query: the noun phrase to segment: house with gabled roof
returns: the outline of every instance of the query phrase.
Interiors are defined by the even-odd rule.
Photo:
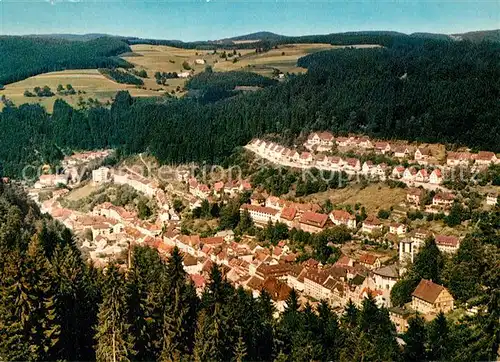
[[[428,182],[429,180],[429,175],[426,169],[420,169],[417,173],[415,177],[415,181],[420,182]]]
[[[412,294],[411,308],[423,314],[437,314],[442,311],[442,312],[446,313],[454,309],[454,298],[444,286],[435,283],[430,280],[422,279]]]
[[[417,173],[417,171],[415,167],[408,167],[410,168],[406,168],[403,174],[402,179],[406,181],[414,181],[416,177]]]
[[[429,183],[437,185],[441,184],[443,181],[443,176],[441,171],[438,167],[431,172],[431,173],[429,177]]]
[[[368,160],[364,162],[362,166],[362,172],[365,174],[371,174],[372,170],[375,167],[372,161]]]
[[[311,153],[307,152],[302,152],[302,153],[300,156],[299,163],[303,165],[311,165],[314,160],[314,159]]]
[[[468,152],[448,152],[447,155],[447,165],[452,167],[461,166],[468,166],[472,160],[472,155]]]
[[[429,148],[427,147],[419,147],[415,152],[415,153],[414,157],[416,161],[426,161],[431,156],[431,152]]]
[[[420,205],[421,199],[423,195],[423,190],[419,188],[410,188],[407,192],[407,202],[413,204],[417,205],[416,206]]]
[[[455,253],[458,249],[460,245],[460,240],[458,237],[445,235],[436,235],[435,238],[436,245],[441,252],[446,253]]]
[[[244,210],[248,211],[253,221],[257,224],[266,224],[270,221],[275,223],[278,219],[279,210],[272,208],[267,207],[248,204],[243,204],[240,208],[240,212],[244,212]]]
[[[391,145],[387,142],[376,142],[374,148],[376,152],[382,154],[386,154],[391,152]]]
[[[412,151],[410,147],[406,146],[396,146],[394,150],[394,157],[403,159],[404,158],[410,158],[412,154]]]
[[[404,224],[396,222],[392,222],[389,226],[389,232],[395,234],[399,236],[404,235],[406,234],[407,230],[407,226]]]
[[[329,215],[330,218],[334,225],[345,225],[350,229],[355,229],[356,227],[356,220],[355,216],[351,214],[344,210],[333,210]]]
[[[405,167],[401,165],[395,166],[392,172],[392,177],[397,178],[399,178],[398,179],[402,177],[405,171]]]
[[[374,281],[377,289],[382,290],[386,292],[391,292],[392,288],[396,283],[399,279],[399,267],[395,264],[384,266],[373,270]]]
[[[361,164],[359,159],[355,158],[348,158],[345,160],[344,169],[352,171],[357,172],[361,170]]]
[[[475,160],[475,164],[479,166],[488,166],[492,164],[494,164],[498,162],[498,158],[496,157],[495,153],[486,151],[481,151],[473,155],[473,159]]]
[[[382,223],[381,222],[377,217],[373,216],[369,216],[363,221],[362,226],[362,232],[369,234],[371,234],[375,232],[380,231],[382,227]]]
[[[379,258],[375,255],[367,253],[365,253],[360,256],[358,260],[359,264],[369,269],[376,269],[381,267],[381,262]]]
[[[331,223],[327,215],[309,211],[303,213],[299,220],[299,225],[302,230],[307,232],[316,233],[321,231]]]
[[[434,206],[436,206],[446,208],[450,208],[453,203],[455,199],[455,197],[452,193],[448,193],[442,192],[437,194],[433,197],[432,204]]]

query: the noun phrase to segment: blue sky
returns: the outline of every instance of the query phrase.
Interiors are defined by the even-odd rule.
[[[401,1],[387,0],[358,1],[340,0],[335,1],[273,0],[232,0],[185,0],[181,1],[161,0],[152,1],[122,0],[51,0],[0,0],[0,34],[67,33],[102,33],[163,39],[198,40],[216,39],[265,30],[287,35],[319,34],[361,30],[393,30],[407,33],[416,32],[430,32],[451,33],[500,28],[500,0],[452,1],[426,0]]]

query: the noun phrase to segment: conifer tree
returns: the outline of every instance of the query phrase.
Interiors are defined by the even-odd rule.
[[[423,318],[419,316],[413,316],[409,321],[409,325],[408,329],[403,338],[405,342],[404,350],[403,355],[405,361],[421,361],[426,360],[426,354],[425,347],[426,337],[425,324]]]
[[[247,355],[247,349],[242,337],[240,336],[235,347],[234,356],[234,362],[244,362]]]
[[[7,279],[3,283],[1,300],[2,304],[0,330],[2,336],[0,343],[0,353],[6,360],[45,360],[56,359],[55,347],[59,339],[60,329],[55,307],[55,286],[52,277],[51,266],[45,256],[37,235],[31,240],[24,258],[19,258],[20,254],[16,254],[17,260],[12,259],[9,269],[5,275]]]
[[[61,327],[60,341],[57,346],[58,350],[59,358],[66,360],[91,360],[95,359],[95,355],[93,351],[93,342],[94,330],[97,319],[97,308],[96,301],[92,296],[86,273],[86,267],[81,258],[78,250],[68,244],[63,247],[58,245],[53,254],[52,263],[54,271],[54,277],[57,282],[57,297],[56,308]]]
[[[128,320],[131,327],[130,331],[134,336],[134,350],[136,351],[135,360],[141,360],[150,361],[158,358],[162,348],[163,339],[162,336],[163,315],[165,306],[165,299],[163,293],[163,287],[166,271],[164,263],[160,258],[158,252],[152,248],[135,246],[132,250],[132,258],[131,267],[127,275],[128,300],[129,312]]]
[[[176,360],[191,353],[193,346],[196,318],[196,313],[198,301],[193,285],[186,280],[187,275],[183,268],[182,257],[178,248],[175,247],[168,261],[166,270],[168,278],[166,282],[165,292],[166,296],[166,306],[163,317],[163,347],[161,357],[162,360]]]
[[[199,320],[197,328],[195,346],[195,359],[201,361],[226,361],[231,359],[233,355],[231,340],[231,330],[229,326],[230,322],[228,318],[229,313],[227,308],[232,292],[232,288],[227,282],[216,265],[214,264],[210,272],[210,281],[203,295],[202,302],[204,313]]]
[[[338,321],[335,313],[330,308],[326,301],[322,301],[318,307],[318,314],[319,338],[323,347],[323,353],[320,359],[323,360],[333,361],[338,360],[340,347],[340,333]]]
[[[128,309],[127,306],[127,295],[124,277],[119,271],[117,265],[110,265],[105,272],[102,288],[103,299],[99,307],[97,332],[95,336],[96,342],[96,361],[106,362],[130,361],[135,353],[133,348],[134,344],[133,337],[130,332],[130,326],[127,322]]]
[[[358,317],[358,322],[357,333],[359,336],[357,346],[363,357],[372,360],[393,360],[397,358],[398,354],[398,346],[395,338],[396,334],[394,326],[390,320],[387,310],[383,308],[379,309],[376,304],[375,299],[370,295],[363,300],[362,307]],[[358,356],[354,358],[358,361]]]
[[[440,312],[435,319],[431,321],[429,325],[428,332],[428,359],[433,361],[444,360],[448,360],[450,356],[450,345],[451,341],[449,327],[445,316],[443,312]]]

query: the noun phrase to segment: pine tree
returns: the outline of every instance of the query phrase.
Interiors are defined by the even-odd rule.
[[[93,342],[94,330],[97,319],[97,313],[96,300],[92,298],[90,291],[90,286],[86,277],[86,267],[81,259],[79,251],[68,244],[62,248],[59,244],[53,253],[52,263],[54,270],[54,275],[58,285],[56,308],[61,327],[60,341],[58,342],[59,358],[66,360],[91,360],[96,358],[93,352]]]
[[[2,304],[0,330],[2,337],[0,343],[0,353],[6,360],[47,360],[54,359],[56,355],[54,347],[59,340],[60,328],[55,307],[55,286],[50,265],[45,256],[37,235],[35,235],[29,245],[25,257],[12,260],[5,276],[7,279],[3,283],[1,300]]]
[[[247,355],[247,349],[242,337],[240,336],[235,347],[234,356],[234,362],[244,362]]]
[[[431,239],[426,240],[424,247],[420,250],[415,259],[414,265],[412,267],[412,272],[417,276],[416,280],[425,279],[431,280],[437,283],[440,283],[441,277],[441,272],[443,269],[444,263],[443,258],[440,251],[437,247],[434,238],[429,238]]]
[[[358,315],[359,311],[355,304],[353,303],[351,299],[350,298],[346,306],[343,314],[341,318],[342,323],[347,327],[350,328],[354,328],[357,324]]]
[[[404,350],[403,355],[405,361],[421,361],[426,360],[426,355],[425,346],[426,338],[425,323],[422,317],[418,316],[413,316],[409,321],[409,325],[408,329],[403,338],[405,342]]]
[[[131,327],[130,331],[134,336],[134,350],[136,351],[135,360],[154,360],[159,358],[163,344],[163,318],[165,307],[164,285],[167,273],[165,264],[161,259],[157,251],[148,247],[135,246],[132,250],[131,267],[127,275],[128,300],[129,312],[128,320]]]
[[[214,264],[210,272],[210,281],[203,295],[202,302],[204,310],[198,321],[195,345],[195,360],[200,361],[225,361],[230,360],[233,354],[231,340],[231,329],[229,325],[229,313],[227,308],[233,289],[227,282],[216,265]]]
[[[161,357],[162,360],[177,360],[182,356],[190,354],[193,347],[194,330],[198,300],[193,285],[187,282],[186,277],[182,262],[182,257],[178,248],[175,247],[167,263],[167,273],[168,277],[165,290],[166,298],[166,306],[163,318],[163,347]]]
[[[99,306],[98,323],[95,339],[97,343],[96,348],[96,360],[104,362],[110,361],[114,362],[121,361],[130,361],[135,353],[133,348],[134,344],[133,336],[130,333],[130,326],[127,322],[127,316],[128,312],[127,303],[127,296],[124,276],[119,272],[118,267],[114,265],[110,265],[105,272],[102,289],[103,298],[102,302]]]
[[[321,360],[335,361],[339,359],[340,341],[340,333],[339,326],[336,314],[331,310],[327,302],[322,301],[318,307],[319,331],[319,338],[323,347],[323,352]]]
[[[442,360],[448,360],[450,356],[450,337],[448,324],[445,316],[443,312],[440,312],[434,320],[429,324],[428,333],[428,359],[433,361]]]

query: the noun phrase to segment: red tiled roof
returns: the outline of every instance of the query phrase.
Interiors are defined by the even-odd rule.
[[[438,297],[445,288],[444,287],[429,280],[422,279],[412,294],[415,297],[423,300],[430,303],[434,303]]]
[[[263,285],[263,289],[266,290],[274,301],[283,301],[287,299],[292,289],[286,284],[273,277],[269,277],[264,281]]]
[[[222,190],[224,187],[224,182],[220,181],[214,184],[214,190],[218,192]]]
[[[334,136],[329,132],[327,131],[323,131],[325,132],[318,133],[318,135],[322,140],[329,141],[333,140]]]
[[[335,210],[331,212],[335,220],[339,220],[343,221],[354,220],[355,218],[355,216],[351,215],[351,214],[344,210]]]
[[[435,237],[435,241],[437,245],[456,247],[457,247],[459,243],[459,239],[458,238],[454,236],[440,235],[436,235]]]
[[[258,206],[256,205],[244,204],[240,207],[243,209],[247,209],[249,211],[253,211],[271,215],[276,215],[279,211],[275,209],[268,207]]]
[[[223,244],[224,242],[224,238],[222,237],[208,237],[206,238],[201,238],[200,241],[205,245],[216,245]]]
[[[474,159],[479,160],[489,161],[490,160],[496,156],[495,153],[486,151],[480,151],[478,154],[474,155]]]
[[[451,201],[455,199],[455,196],[453,194],[449,193],[439,193],[441,194],[436,194],[434,197],[434,199],[439,200],[446,200]]]
[[[381,224],[380,220],[377,217],[373,216],[368,216],[364,221],[363,223],[368,225],[372,225],[377,226]]]
[[[442,177],[442,174],[440,169],[434,169],[432,173],[431,172],[431,176],[433,174],[438,177]]]
[[[359,262],[363,264],[374,265],[378,257],[372,254],[370,254],[366,253],[366,254],[361,255],[359,259]]]
[[[286,207],[282,210],[281,214],[281,218],[291,221],[295,218],[297,212],[295,208],[291,207]]]
[[[419,196],[421,196],[423,190],[418,188],[410,188],[407,193],[410,195]]]
[[[328,215],[312,212],[308,211],[303,214],[298,222],[313,226],[323,228],[326,224],[328,220]]]
[[[202,275],[198,274],[191,274],[190,277],[194,284],[196,288],[202,288],[204,287],[206,283],[205,279]]]

